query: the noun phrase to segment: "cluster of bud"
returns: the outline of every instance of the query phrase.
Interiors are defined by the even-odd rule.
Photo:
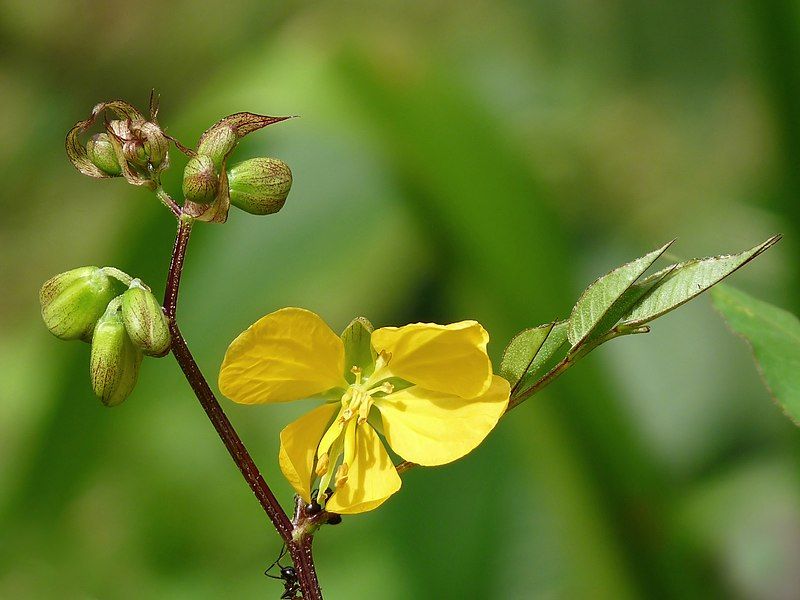
[[[242,137],[265,126],[282,121],[286,117],[271,117],[249,113],[237,113],[223,119],[204,132],[184,171],[183,191],[187,204],[184,208],[187,213],[198,219],[215,222],[224,222],[231,204],[251,214],[262,215],[275,213],[282,208],[291,187],[292,177],[289,167],[280,160],[271,158],[258,158],[245,161],[228,170],[225,165],[230,155]]]
[[[124,177],[129,183],[154,187],[158,185],[159,173],[169,165],[168,153],[170,140],[156,122],[157,104],[151,97],[151,113],[149,118],[144,117],[138,110],[126,102],[118,101],[104,102],[95,106],[89,118],[76,124],[68,133],[66,143],[67,154],[71,162],[81,173],[95,178]],[[106,122],[106,131],[91,136],[84,145],[80,140],[81,135],[93,125],[101,115],[108,111],[118,118]]]
[[[168,157],[169,141],[156,123],[142,119],[136,120],[114,120],[109,123],[109,130],[121,145],[123,158],[130,166],[142,169],[152,168],[157,170]]]
[[[207,129],[200,138],[194,151],[164,133],[157,121],[158,101],[151,93],[149,117],[125,101],[113,100],[96,104],[88,118],[75,124],[67,134],[65,145],[68,159],[79,172],[93,178],[123,177],[128,183],[149,187],[176,216],[183,219],[222,223],[226,220],[231,205],[251,214],[264,215],[278,212],[284,205],[292,183],[292,172],[284,162],[273,158],[252,158],[228,168],[226,163],[240,140],[246,135],[289,118],[240,112],[225,117]],[[105,406],[114,406],[123,402],[134,389],[143,356],[162,357],[171,349],[170,324],[159,303],[146,285],[115,268],[88,266],[57,275],[44,284],[40,292],[42,317],[48,329],[62,340],[82,340],[91,344],[90,369],[92,388]],[[161,187],[161,172],[169,166],[170,142],[190,157],[183,178],[184,203],[179,207]],[[104,130],[90,135],[90,129],[104,123]]]
[[[79,339],[91,343],[90,377],[93,390],[105,406],[119,405],[134,389],[143,355],[158,357],[166,355],[172,345],[168,320],[159,303],[146,285],[116,269],[90,266],[78,268],[53,277],[44,284],[40,293],[43,320],[48,329],[59,338],[66,340]],[[118,281],[128,284],[128,290],[118,295]]]

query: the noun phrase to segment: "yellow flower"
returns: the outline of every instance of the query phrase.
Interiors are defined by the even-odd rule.
[[[220,371],[219,386],[223,394],[242,405],[284,402],[319,396],[328,401],[287,426],[281,433],[280,466],[287,479],[306,502],[310,502],[313,483],[319,478],[318,489],[336,488],[325,504],[328,511],[346,514],[364,512],[377,507],[401,487],[400,478],[380,437],[403,459],[425,466],[441,465],[456,460],[474,449],[490,432],[506,409],[510,392],[508,381],[494,374],[486,350],[489,335],[477,321],[467,321],[446,325],[416,323],[402,327],[386,327],[373,331],[366,319],[355,319],[340,339],[317,314],[300,308],[285,308],[263,317],[235,339],[228,348]]]

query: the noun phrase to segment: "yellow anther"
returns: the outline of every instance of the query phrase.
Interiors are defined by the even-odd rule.
[[[376,360],[375,371],[376,371],[388,364],[392,357],[392,353],[385,351],[386,350],[381,350]]]
[[[316,467],[315,472],[317,476],[321,476],[328,472],[329,466],[329,456],[326,452],[319,457]]]
[[[387,367],[392,357],[391,353],[384,350],[381,350],[377,357],[375,364],[375,367],[369,379],[374,382],[393,376]]]

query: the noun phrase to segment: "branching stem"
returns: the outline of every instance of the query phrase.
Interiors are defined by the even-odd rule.
[[[169,321],[172,338],[172,351],[180,367],[220,438],[276,530],[288,548],[298,576],[298,580],[304,600],[323,600],[315,570],[312,549],[313,534],[304,534],[307,530],[304,523],[293,523],[282,508],[217,400],[190,351],[179,329],[176,319],[177,301],[186,252],[192,229],[193,220],[184,216],[179,216],[179,226],[173,250],[164,298],[164,309]],[[300,527],[304,535],[297,536],[294,531]]]

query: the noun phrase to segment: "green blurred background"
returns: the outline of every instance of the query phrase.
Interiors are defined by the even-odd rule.
[[[314,309],[338,330],[358,314],[379,325],[477,318],[490,330],[495,361],[513,332],[567,314],[581,289],[598,275],[678,235],[675,253],[685,257],[743,250],[780,231],[785,241],[731,280],[761,298],[800,312],[800,275],[796,267],[800,224],[800,2],[773,0],[717,2],[569,1],[263,2],[74,2],[3,0],[0,4],[0,274],[0,598],[278,598],[282,587],[261,574],[278,553],[280,544],[171,359],[145,361],[136,393],[120,408],[106,411],[91,395],[87,376],[88,345],[58,343],[41,324],[36,290],[53,274],[86,264],[117,265],[162,291],[174,232],[172,218],[148,193],[117,180],[95,181],[78,175],[63,155],[63,135],[99,101],[119,97],[145,108],[151,86],[162,94],[161,123],[190,147],[209,124],[234,111],[302,115],[245,139],[233,159],[272,154],[290,163],[296,182],[283,212],[261,219],[233,211],[226,226],[198,225],[189,252],[179,316],[190,345],[212,383],[228,342],[255,319],[286,304]],[[320,532],[314,546],[326,598],[797,598],[800,594],[800,435],[768,399],[743,342],[730,336],[704,298],[657,322],[651,334],[609,343],[512,415],[471,456],[447,467],[409,472],[402,491],[381,508]],[[223,405],[286,506],[292,495],[277,468],[278,431],[306,406],[246,407]],[[184,162],[174,152],[167,186],[177,192]]]

